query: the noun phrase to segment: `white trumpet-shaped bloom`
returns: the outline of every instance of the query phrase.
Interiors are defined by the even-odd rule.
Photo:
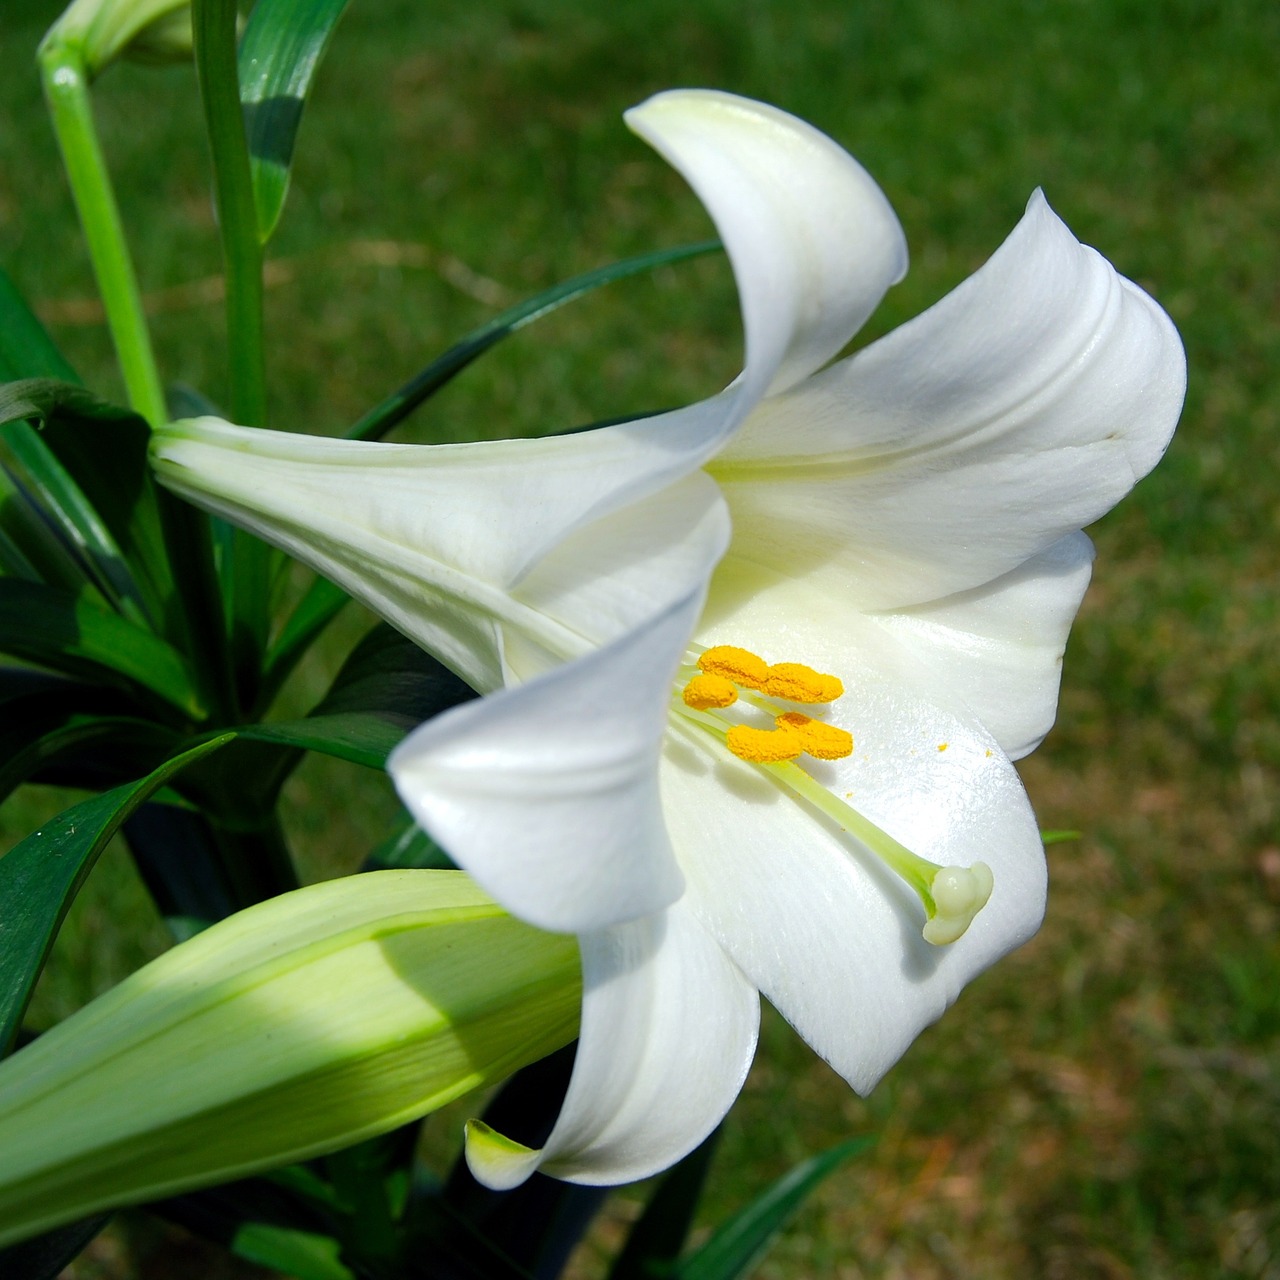
[[[428,448],[318,440],[196,420],[157,433],[155,463],[163,482],[287,549],[339,582],[491,695],[432,720],[401,744],[389,766],[414,816],[510,911],[542,927],[580,935],[585,992],[579,1053],[561,1116],[543,1149],[530,1151],[473,1124],[467,1152],[478,1177],[508,1187],[535,1169],[588,1183],[631,1180],[670,1164],[703,1139],[736,1097],[754,1050],[761,992],[856,1090],[867,1091],[975,974],[1034,934],[1044,909],[1045,866],[1035,821],[1011,760],[1033,749],[1053,722],[1064,641],[1088,579],[1093,548],[1080,529],[1112,507],[1162,455],[1181,407],[1186,366],[1178,336],[1159,306],[1070,233],[1037,192],[1015,232],[981,270],[927,312],[847,359],[828,365],[907,266],[904,235],[870,176],[829,139],[782,111],[715,92],[663,93],[628,114],[628,123],[684,174],[718,225],[739,285],[746,344],[744,373],[720,396],[649,420],[567,437]]]

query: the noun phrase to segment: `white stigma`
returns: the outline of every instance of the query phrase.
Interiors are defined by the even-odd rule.
[[[956,867],[944,867],[936,873],[930,886],[930,892],[936,906],[936,914],[924,925],[923,934],[926,941],[940,945],[951,943],[963,935],[979,911],[985,906],[992,892],[994,882],[992,870],[984,863],[978,862],[968,868]]]

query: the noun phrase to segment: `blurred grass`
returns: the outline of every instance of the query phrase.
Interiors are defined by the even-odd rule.
[[[1008,232],[1037,184],[1078,235],[1155,293],[1180,325],[1192,366],[1187,411],[1169,457],[1099,528],[1096,580],[1070,644],[1059,726],[1024,771],[1044,826],[1082,829],[1082,841],[1053,847],[1050,916],[1038,939],[973,986],[867,1102],[856,1099],[776,1018],[767,1021],[756,1068],[728,1127],[704,1217],[720,1220],[795,1161],[853,1132],[877,1132],[877,1151],[834,1176],[761,1269],[761,1277],[1280,1277],[1280,834],[1277,830],[1280,390],[1277,7],[1268,0],[976,0],[963,8],[936,1],[659,0],[598,10],[560,0],[388,0],[352,6],[307,116],[268,299],[274,421],[298,430],[335,432],[497,305],[611,258],[708,234],[698,203],[620,124],[620,110],[664,86],[701,83],[766,98],[811,120],[850,147],[883,185],[906,226],[914,264],[863,337],[911,316],[977,267]],[[723,261],[700,261],[582,302],[507,344],[415,418],[406,435],[435,440],[528,433],[685,402],[714,390],[736,371],[740,341],[733,288]],[[167,374],[223,396],[218,305],[185,305],[219,269],[191,73],[115,69],[96,95]],[[0,254],[92,385],[119,395],[104,328],[92,321],[92,287],[28,57],[57,8],[40,0],[6,0],[0,144]],[[163,944],[122,850],[112,851],[77,904],[40,993],[39,1018],[51,1022]],[[386,790],[360,773],[313,761],[293,784],[291,828],[315,876],[353,869],[391,811]],[[623,1191],[579,1261],[590,1276],[636,1200]],[[62,801],[30,791],[4,811],[14,836]]]

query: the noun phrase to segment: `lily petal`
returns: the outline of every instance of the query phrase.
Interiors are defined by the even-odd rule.
[[[661,781],[676,850],[687,880],[686,901],[750,979],[809,1043],[859,1092],[866,1093],[901,1056],[918,1033],[942,1014],[967,981],[1034,934],[1044,912],[1046,869],[1038,828],[1016,772],[994,741],[977,728],[866,672],[854,670],[832,718],[853,733],[856,751],[849,759],[809,769],[830,790],[913,851],[945,866],[987,862],[994,874],[993,895],[962,937],[946,946],[932,946],[921,935],[925,912],[915,894],[853,838],[697,732],[682,735],[668,751]]]
[[[760,653],[791,654],[823,670],[843,671],[852,665],[873,671],[958,714],[978,719],[1009,757],[1017,760],[1035,748],[1053,725],[1068,631],[1089,581],[1094,548],[1086,535],[1074,532],[990,584],[940,600],[896,611],[864,614],[849,605],[824,572],[791,579],[768,573],[731,550],[718,567],[696,639],[707,645],[748,637]]]
[[[795,385],[834,356],[865,321],[889,287],[906,273],[907,251],[903,231],[887,199],[867,172],[829,137],[778,108],[725,93],[706,90],[676,90],[659,94],[624,114],[627,124],[679,170],[710,212],[732,261],[739,292],[745,332],[746,358],[741,383],[753,400]]]
[[[708,469],[721,484],[733,514],[735,554],[794,576],[822,571],[851,609],[894,609],[939,599],[989,583],[1109,510],[1162,455],[1176,422],[1185,387],[1185,357],[1176,330],[1156,303],[1071,234],[1037,191],[1017,229],[986,265],[928,311],[791,392],[765,401]]]
[[[504,906],[539,928],[564,932],[590,932],[660,910],[679,898],[684,882],[671,851],[658,791],[658,763],[674,676],[702,603],[702,590],[608,646],[532,681],[437,716],[408,737],[390,756],[387,767],[403,800],[417,821]]]
[[[502,686],[504,631],[517,634],[563,660],[617,634],[576,628],[517,600],[510,594],[519,580],[577,531],[603,521],[595,572],[597,588],[604,591],[616,538],[606,521],[616,511],[627,530],[626,553],[634,565],[652,553],[655,566],[632,573],[633,607],[615,622],[618,629],[687,593],[714,561],[723,521],[720,499],[706,477],[691,478],[727,411],[719,398],[659,418],[575,436],[434,447],[338,440],[238,427],[212,417],[173,423],[155,433],[151,452],[158,476],[170,489],[256,533],[331,579],[436,655],[482,692]],[[675,526],[698,531],[696,542],[671,554]],[[647,542],[635,532],[642,525],[651,536]],[[567,554],[581,563],[581,548]]]
[[[875,658],[866,655],[884,675],[899,671],[919,689],[930,688],[939,706],[966,706],[1014,761],[1034,751],[1049,731],[1055,720],[1063,658],[1069,630],[1089,583],[1095,550],[1088,536],[1078,532],[1064,538],[989,585],[950,598],[874,618],[888,632],[889,642]]]
[[[536,1167],[561,1179],[590,1184],[614,1184],[646,1177],[676,1162],[701,1142],[727,1112],[741,1088],[755,1050],[760,1008],[756,991],[681,902],[662,913],[581,938],[584,972],[583,1012],[578,1052],[565,1104],[545,1147],[538,1151],[518,1147],[474,1125],[468,1128],[467,1159],[474,1176],[496,1190],[522,1183]]]

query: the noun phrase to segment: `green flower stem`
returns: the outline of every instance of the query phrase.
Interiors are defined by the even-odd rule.
[[[213,163],[214,191],[223,248],[232,420],[245,425],[266,426],[267,420],[262,267],[263,262],[239,84],[237,56],[237,8],[235,0],[194,0],[192,7],[195,61]],[[256,540],[237,531],[232,540],[232,555],[222,570],[230,584],[232,656],[238,683],[247,703],[252,703],[268,632],[275,554]]]
[[[88,88],[88,76],[79,50],[55,43],[41,50],[40,67],[47,103],[82,226],[131,405],[155,427],[167,420],[165,401],[124,230],[95,127]]]
[[[266,425],[266,388],[263,325],[262,249],[259,238],[237,71],[235,0],[195,0],[192,7],[195,60],[213,161],[215,197],[224,254],[232,416],[237,423],[258,426]]]
[[[166,547],[172,568],[180,614],[174,621],[183,650],[189,654],[200,700],[214,724],[235,724],[241,719],[229,647],[220,586],[214,561],[209,516],[158,485],[156,495]]]

